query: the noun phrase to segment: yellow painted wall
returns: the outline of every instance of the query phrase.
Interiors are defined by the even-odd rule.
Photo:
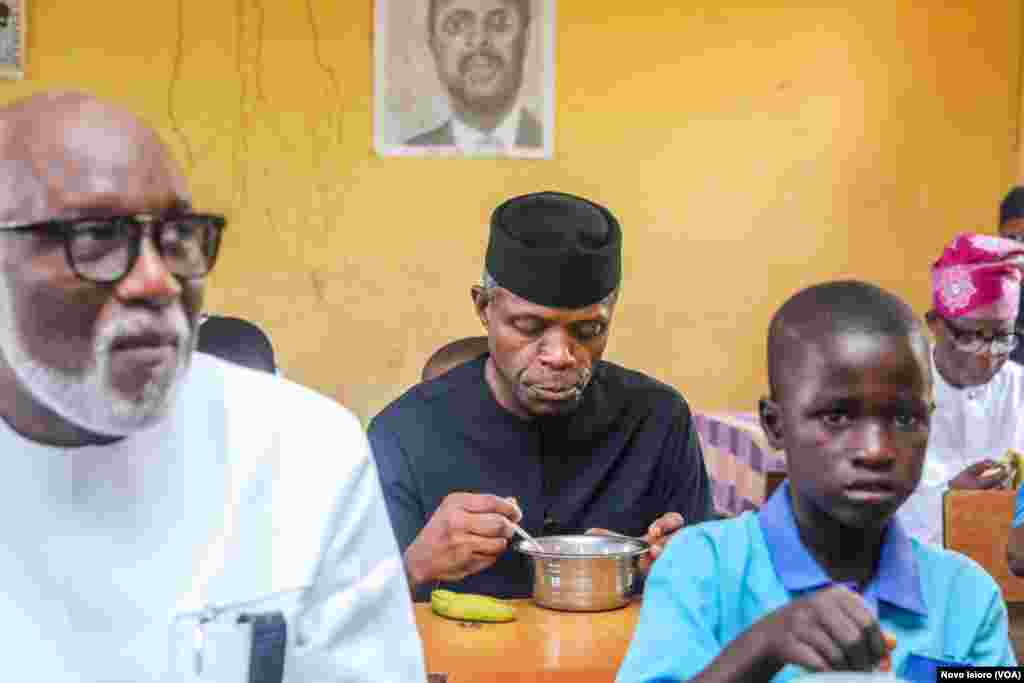
[[[947,3],[937,0],[867,0],[850,9],[786,2],[774,8],[758,3],[558,1],[556,155],[553,161],[383,160],[371,153],[372,87],[372,3],[368,0],[91,0],[31,0],[28,80],[0,85],[0,100],[50,87],[80,87],[123,102],[155,122],[189,168],[198,207],[228,212],[233,221],[208,295],[209,309],[255,319],[271,332],[287,375],[333,395],[366,419],[417,379],[423,361],[433,349],[452,338],[479,333],[467,293],[481,271],[489,210],[508,195],[539,189],[558,189],[594,197],[615,210],[625,228],[625,284],[607,357],[675,384],[697,408],[750,410],[764,387],[764,333],[771,312],[795,289],[826,278],[857,276],[895,289],[923,311],[928,299],[927,264],[958,229],[993,228],[997,201],[1017,174],[1021,2]]]

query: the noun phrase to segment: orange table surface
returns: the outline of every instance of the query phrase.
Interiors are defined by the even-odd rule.
[[[639,616],[640,601],[636,599],[624,608],[605,612],[561,612],[538,607],[529,600],[512,600],[517,612],[517,620],[506,623],[469,623],[452,620],[434,614],[427,603],[415,604],[416,623],[422,640],[428,672],[448,674],[448,683],[468,683],[472,681],[490,681],[495,683],[517,680],[547,683],[582,681],[612,681],[625,655]]]

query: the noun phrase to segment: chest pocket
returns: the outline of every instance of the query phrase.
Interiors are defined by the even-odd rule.
[[[289,625],[289,616],[294,615],[301,590],[291,590],[232,605],[211,606],[201,611],[181,614],[172,621],[170,680],[183,683],[282,683],[287,653],[295,647],[296,630]]]

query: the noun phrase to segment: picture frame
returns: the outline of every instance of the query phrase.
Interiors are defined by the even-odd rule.
[[[27,4],[30,0],[0,0],[0,78],[20,80],[24,78],[25,72],[27,18]]]
[[[375,0],[374,63],[374,149],[380,157],[437,157],[550,159],[553,155],[554,140],[555,0]]]

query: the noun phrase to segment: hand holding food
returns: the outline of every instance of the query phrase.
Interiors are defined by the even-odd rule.
[[[986,459],[967,467],[949,482],[949,488],[955,490],[981,490],[999,488],[1009,481],[1010,473],[1009,469],[997,461],[990,459]]]
[[[761,632],[760,641],[766,644],[762,655],[774,668],[792,664],[813,671],[871,671],[885,664],[895,644],[893,639],[885,637],[877,620],[859,595],[838,584],[792,601],[766,616],[751,628]]]
[[[896,638],[890,633],[883,631],[882,636],[887,651],[880,663],[877,670],[881,672],[890,672],[892,669],[892,657],[891,655],[897,644]]]
[[[521,518],[520,510],[506,499],[488,494],[452,493],[446,497],[405,553],[406,568],[410,581],[414,586],[433,580],[457,581],[490,567],[506,549],[513,533],[508,520],[518,522]]]
[[[431,603],[432,611],[441,616],[464,621],[475,621],[496,623],[512,621],[516,618],[514,607],[507,603],[498,599],[487,596],[474,594],[462,594],[446,590],[434,590],[431,594]]]
[[[997,459],[997,463],[1008,471],[1008,479],[1007,483],[1009,488],[1016,489],[1021,485],[1022,477],[1024,474],[1024,455],[1012,449],[1008,449],[1004,455]]]

